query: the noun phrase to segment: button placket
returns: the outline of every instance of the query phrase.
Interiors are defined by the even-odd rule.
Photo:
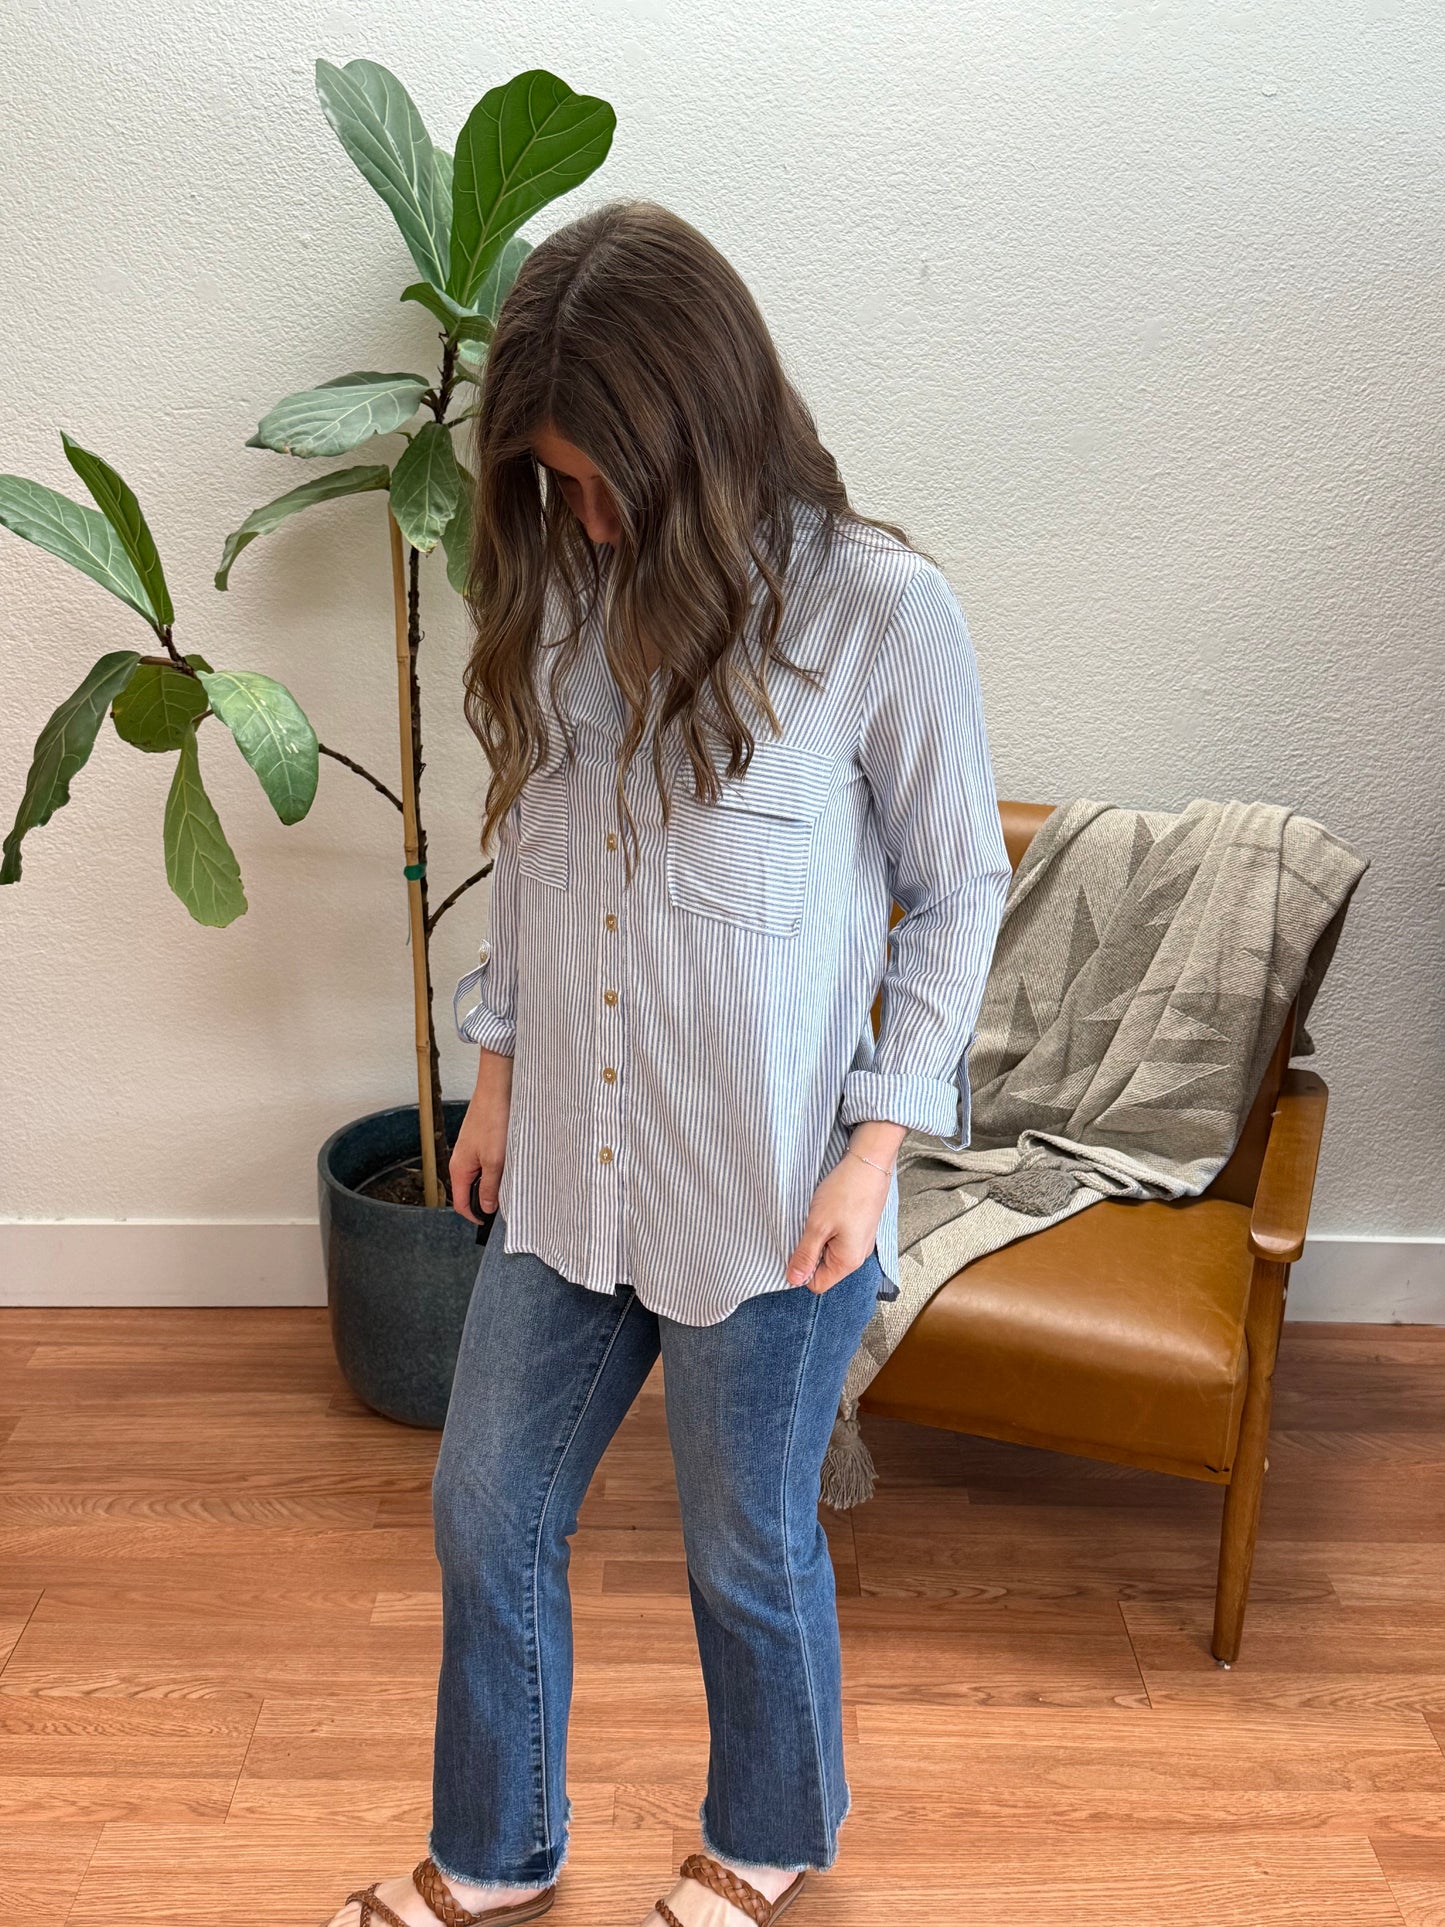
[[[606,1245],[614,1254],[610,1267],[614,1281],[624,1275],[622,1248],[621,1096],[619,1068],[622,1061],[623,989],[622,925],[617,910],[606,907],[616,885],[613,863],[605,863],[603,902],[599,947],[599,1042],[596,1154],[600,1184],[599,1217],[610,1228]],[[620,847],[616,831],[605,831],[605,848],[610,855]]]

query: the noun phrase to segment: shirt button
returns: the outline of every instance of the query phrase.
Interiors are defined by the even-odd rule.
[[[616,1081],[617,1076],[617,1072],[614,1067],[608,1066],[603,1069],[602,1074],[604,1081],[611,1083]]]
[[[615,833],[608,832],[606,838],[606,847],[610,850],[615,850],[618,846],[618,839]]]
[[[604,1001],[609,1005],[616,1005],[618,1001],[618,994],[616,990],[609,989],[604,992]]]
[[[605,918],[605,926],[610,931],[615,931],[618,927],[618,920],[615,914],[608,913]]]
[[[605,1163],[611,1162],[613,1158],[613,1152],[611,1146],[603,1146],[599,1151],[599,1160]]]

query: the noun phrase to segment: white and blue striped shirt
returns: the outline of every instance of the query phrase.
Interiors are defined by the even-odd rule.
[[[667,828],[651,768],[652,722],[625,780],[638,840],[628,888],[614,788],[624,711],[594,611],[565,687],[554,692],[576,735],[575,759],[558,739],[499,828],[482,962],[456,988],[479,997],[456,1026],[464,1039],[514,1057],[510,1120],[499,1197],[508,1250],[530,1250],[572,1281],[605,1294],[628,1282],[646,1307],[690,1325],[713,1324],[750,1296],[779,1289],[818,1182],[845,1152],[855,1122],[885,1118],[961,1147],[969,1143],[970,1101],[966,1062],[1009,882],[972,645],[963,613],[940,569],[883,531],[843,522],[821,567],[820,512],[801,503],[779,647],[823,672],[821,689],[775,667],[768,681],[782,736],[759,717],[752,761],[711,807],[697,802],[681,750],[670,744],[663,767],[680,769]],[[878,1225],[876,1251],[893,1297],[898,1280],[896,1175]],[[876,1044],[870,1014],[881,980],[883,995]],[[905,913],[888,936],[892,902]]]

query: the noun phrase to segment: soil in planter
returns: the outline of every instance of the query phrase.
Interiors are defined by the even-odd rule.
[[[419,1155],[385,1166],[356,1187],[358,1194],[392,1204],[425,1207],[423,1175]],[[450,1208],[450,1191],[446,1176],[439,1174],[444,1203]]]

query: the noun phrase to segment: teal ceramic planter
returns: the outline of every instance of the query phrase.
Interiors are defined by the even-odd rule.
[[[393,1204],[360,1194],[356,1187],[415,1152],[419,1140],[416,1105],[377,1112],[345,1125],[328,1139],[318,1154],[318,1195],[332,1339],[338,1361],[349,1386],[365,1404],[392,1420],[419,1427],[440,1428],[444,1422],[462,1329],[483,1252],[475,1226],[454,1211]],[[453,1140],[466,1110],[465,1103],[445,1105],[448,1136]]]

